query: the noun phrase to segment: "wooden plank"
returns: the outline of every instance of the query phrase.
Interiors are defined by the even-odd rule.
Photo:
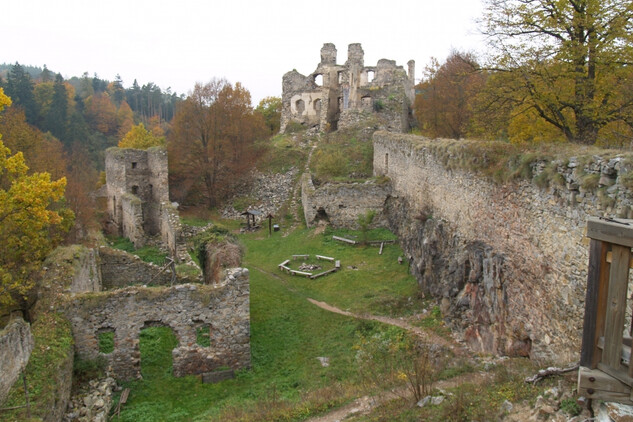
[[[626,404],[633,404],[633,400],[630,399],[631,388],[617,379],[599,370],[593,370],[580,366],[578,376],[578,394],[586,397],[590,399],[599,399],[609,401],[615,401]]]
[[[628,376],[627,372],[624,370],[617,370],[612,367],[600,362],[597,368],[598,369],[626,384],[633,387],[633,378]]]
[[[590,242],[588,271],[584,321],[582,344],[580,364],[583,366],[594,369],[601,358],[601,352],[597,347],[597,340],[603,335],[608,287],[608,266],[606,263],[606,257],[609,245],[601,241],[592,239]]]
[[[623,224],[617,222],[604,220],[596,218],[590,218],[587,223],[587,237],[593,239],[600,240],[618,245],[633,247],[633,224],[633,220],[623,220],[619,219]]]
[[[316,255],[316,259],[318,260],[322,260],[333,261],[336,259],[332,257],[323,256],[319,255]]]
[[[290,268],[284,265],[285,266],[280,266],[280,269],[283,271],[290,272],[291,270]]]
[[[280,268],[285,267],[290,261],[291,260],[286,260],[280,264],[279,265]]]
[[[309,276],[307,277],[312,276],[312,273],[302,271],[294,270],[290,270],[290,273],[293,275],[298,275]]]
[[[612,254],[613,253],[609,252],[607,254],[606,262],[611,263],[612,261]],[[632,257],[629,262],[629,268],[633,268],[633,257]]]
[[[293,260],[295,260],[299,258],[307,259],[311,255],[307,254],[298,254],[296,255],[292,255]]]
[[[340,260],[336,260],[335,263],[335,268],[340,269],[341,265]]]
[[[382,255],[384,244],[384,242],[380,244],[379,256],[380,255]]]
[[[630,254],[630,248],[618,245],[612,245],[613,261],[609,273],[609,284],[604,339],[605,337],[605,344],[602,356],[601,362],[617,371],[620,371],[621,361],[621,350],[626,308],[627,291]]]
[[[357,242],[353,240],[348,239],[333,235],[332,237],[335,241],[336,240],[344,242],[351,244],[356,244]]]
[[[336,268],[335,268],[310,276],[310,279],[315,279],[326,275],[337,271],[338,269]]]
[[[625,366],[629,366],[630,364],[631,353],[630,338],[628,338],[629,341],[627,342],[627,338],[625,338],[621,347],[621,361]],[[597,347],[602,350],[604,349],[604,337],[600,337],[597,344]],[[630,370],[633,365],[629,369],[629,376],[631,376]]]

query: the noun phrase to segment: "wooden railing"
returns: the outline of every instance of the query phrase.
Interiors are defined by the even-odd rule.
[[[589,398],[633,404],[633,366],[631,362],[631,328],[625,334],[629,277],[629,272],[632,265],[633,229],[633,220],[592,219],[587,223],[587,235],[590,239],[589,263],[581,357],[578,384],[579,394]]]

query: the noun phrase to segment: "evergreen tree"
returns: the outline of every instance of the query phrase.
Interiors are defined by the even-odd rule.
[[[17,62],[11,69],[8,75],[6,94],[12,99],[14,105],[18,105],[24,109],[26,117],[28,123],[32,124],[36,124],[38,114],[37,105],[34,94],[34,86],[30,76],[20,64]]]
[[[52,102],[48,112],[45,118],[46,127],[53,135],[67,143],[68,111],[68,98],[66,89],[63,78],[59,72],[56,76],[54,86]]]

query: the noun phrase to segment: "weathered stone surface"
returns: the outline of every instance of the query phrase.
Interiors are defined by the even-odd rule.
[[[0,404],[2,404],[6,398],[9,391],[18,378],[20,374],[26,366],[34,346],[34,340],[29,325],[21,318],[16,318],[7,325],[0,333]]]
[[[344,65],[336,65],[337,52],[334,44],[326,43],[321,50],[321,61],[313,73],[305,76],[294,70],[284,74],[282,81],[282,100],[281,133],[285,132],[289,123],[293,122],[309,128],[316,127],[323,131],[353,126],[359,122],[374,118],[382,129],[404,133],[410,126],[409,117],[415,94],[414,87],[415,64],[412,60],[408,62],[408,75],[402,66],[397,66],[394,60],[380,59],[376,66],[364,66],[364,53],[360,44],[350,44],[348,48],[348,59]]]
[[[137,248],[145,245],[150,237],[160,235],[163,242],[169,249],[171,255],[179,259],[181,255],[178,250],[181,226],[176,209],[169,201],[167,151],[160,147],[154,147],[146,150],[110,148],[106,152],[106,185],[109,219],[108,226],[110,232],[129,238]]]
[[[301,182],[302,190],[301,194],[305,220],[309,228],[320,220],[326,220],[334,227],[358,227],[357,218],[369,211],[375,211],[373,227],[384,225],[383,209],[385,202],[391,191],[389,183],[378,184],[373,181],[362,183],[328,183],[315,189],[310,173],[304,173]]]
[[[386,202],[385,215],[391,228],[399,235],[403,248],[410,259],[412,271],[424,291],[449,301],[446,315],[453,328],[476,350],[504,354],[528,356],[564,364],[578,359],[583,319],[587,261],[587,240],[583,237],[588,216],[625,216],[631,214],[632,192],[619,182],[623,173],[618,161],[594,157],[586,166],[571,158],[568,165],[561,161],[556,165],[565,185],[542,189],[529,181],[500,185],[491,183],[478,176],[450,165],[452,159],[460,160],[459,146],[455,147],[445,166],[439,159],[442,141],[378,131],[374,136],[374,174],[389,176],[393,187],[392,197]],[[618,189],[611,192],[577,190],[586,174],[604,174],[617,181]],[[535,177],[545,168],[545,163],[535,163],[533,170]]]
[[[68,305],[65,311],[71,322],[77,355],[85,359],[93,359],[100,355],[107,359],[115,377],[122,380],[128,380],[140,377],[140,363],[139,340],[140,331],[147,326],[162,325],[170,327],[178,339],[178,346],[172,351],[174,375],[179,376],[209,372],[224,366],[236,369],[250,366],[249,276],[247,269],[235,268],[226,271],[226,277],[222,283],[214,286],[187,284],[164,288],[130,287],[112,291],[79,295]],[[114,331],[114,352],[106,354],[100,352],[98,346],[98,334],[103,331]],[[198,328],[208,330],[211,344],[208,348],[196,345]]]

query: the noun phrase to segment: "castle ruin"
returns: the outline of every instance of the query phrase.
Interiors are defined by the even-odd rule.
[[[412,59],[408,63],[408,73],[393,60],[383,59],[379,60],[376,66],[364,66],[364,51],[359,43],[350,44],[348,48],[348,58],[344,65],[336,64],[337,52],[335,45],[327,42],[321,49],[321,61],[313,73],[305,77],[294,69],[283,76],[282,89],[281,133],[285,132],[293,122],[309,128],[316,127],[322,131],[329,131],[352,126],[367,118],[376,117],[384,129],[395,132],[405,132],[409,129],[412,117],[412,106],[415,96],[414,83],[415,63]]]
[[[168,246],[172,256],[176,256],[176,251],[179,234],[179,222],[176,210],[169,201],[167,151],[161,147],[154,147],[146,150],[111,148],[106,151],[105,165],[106,169],[106,186],[108,205],[108,232],[129,238],[137,248],[145,245],[150,237],[160,235],[164,244]]]

